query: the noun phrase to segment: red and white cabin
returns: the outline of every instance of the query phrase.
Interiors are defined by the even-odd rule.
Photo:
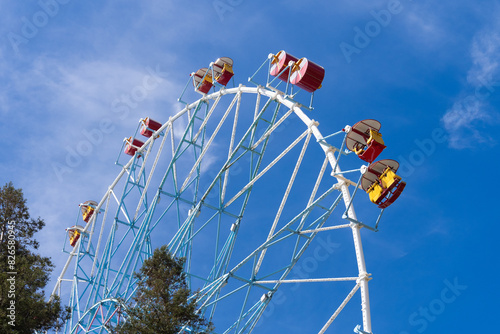
[[[371,164],[386,147],[379,131],[382,125],[376,120],[372,119],[368,119],[356,123],[347,134],[346,143],[346,147],[357,154],[361,159]]]
[[[124,152],[125,153],[131,156],[134,156],[137,150],[141,148],[144,144],[145,143],[137,139],[130,137],[126,139],[125,138],[126,143],[125,147]]]
[[[295,64],[292,68],[292,73],[290,77],[290,82],[300,88],[306,91],[311,93],[320,88],[325,75],[325,69],[319,65],[311,61],[306,58],[300,58]]]
[[[140,132],[142,136],[148,137],[148,138],[152,136],[154,131],[156,131],[161,128],[162,124],[148,117],[147,118],[142,120],[143,125]]]
[[[192,73],[193,79],[193,84],[195,88],[195,90],[203,94],[207,94],[213,86],[213,82],[212,79],[211,74],[208,70],[208,68],[202,68],[193,74]]]
[[[230,79],[233,77],[234,73],[232,68],[233,66],[233,61],[231,58],[227,57],[222,57],[217,59],[213,65],[214,76],[217,83],[222,84],[220,85],[226,86]]]
[[[298,58],[294,57],[294,56],[287,53],[283,50],[280,50],[277,54],[272,56],[270,72],[271,75],[276,77],[277,75],[280,80],[287,82],[289,77],[290,68],[284,71],[283,70],[288,66],[290,61],[294,62],[294,63],[298,61]],[[278,74],[283,71],[281,75]]]

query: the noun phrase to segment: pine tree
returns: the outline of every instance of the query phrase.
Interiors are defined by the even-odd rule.
[[[128,318],[126,322],[116,329],[119,334],[134,334],[138,333],[145,334],[176,334],[186,325],[195,333],[208,333],[212,331],[212,325],[205,320],[202,316],[196,313],[196,305],[194,300],[187,300],[191,293],[187,286],[185,274],[183,272],[184,259],[175,258],[169,252],[165,245],[155,250],[153,256],[145,261],[139,273],[134,274],[138,280],[136,295],[128,306],[127,314]]]
[[[57,297],[46,302],[43,290],[48,282],[50,273],[54,267],[50,259],[34,252],[38,247],[38,243],[34,238],[35,233],[41,230],[45,224],[41,218],[31,219],[21,188],[16,190],[11,182],[0,188],[0,333],[24,334],[60,328],[69,315],[69,310],[62,307]]]
[[[18,246],[38,248],[39,244],[34,238],[34,234],[42,229],[45,225],[44,221],[40,218],[34,219],[31,218],[26,205],[26,200],[21,189],[16,189],[10,181],[0,189],[0,243],[4,244],[7,240],[7,230],[10,222],[15,223],[16,241]]]

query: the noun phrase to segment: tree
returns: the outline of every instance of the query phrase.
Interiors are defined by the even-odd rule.
[[[177,334],[185,324],[195,333],[208,333],[213,330],[212,324],[208,322],[200,315],[196,313],[196,304],[194,300],[187,300],[191,293],[187,286],[183,267],[185,260],[176,258],[170,254],[166,246],[155,250],[152,257],[144,261],[142,268],[135,275],[138,281],[136,294],[132,302],[128,304],[127,321],[119,326],[116,331],[121,334],[134,334],[138,333],[145,334]]]
[[[4,244],[7,240],[7,230],[10,222],[15,222],[16,242],[18,246],[32,247],[37,250],[39,244],[34,238],[34,234],[42,229],[45,225],[44,221],[41,218],[33,219],[30,216],[22,190],[14,187],[12,181],[0,188],[0,243]]]
[[[0,333],[24,334],[60,328],[69,315],[69,310],[61,306],[58,297],[46,302],[43,290],[49,280],[49,276],[54,266],[49,259],[33,252],[39,245],[33,235],[46,225],[41,218],[31,219],[21,188],[16,190],[11,182],[0,188]]]

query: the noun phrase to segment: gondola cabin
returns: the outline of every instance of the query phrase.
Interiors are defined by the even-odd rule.
[[[130,137],[127,139],[125,139],[126,143],[124,151],[127,155],[134,156],[137,150],[141,148],[144,144],[145,143],[137,139]]]
[[[290,69],[291,67],[285,70],[285,69],[289,64],[290,61],[297,62],[299,58],[293,57],[295,56],[289,54],[282,50],[275,55],[271,55],[270,74],[273,76],[278,76],[279,79],[286,82],[288,81]]]
[[[211,74],[207,68],[204,68],[200,69],[196,72],[192,74],[193,78],[193,84],[195,88],[195,90],[203,94],[207,94],[213,86],[213,82]]]
[[[292,67],[290,79],[290,83],[310,93],[311,93],[322,87],[322,82],[324,78],[325,74],[325,69],[319,65],[311,61],[306,58],[300,58]]]
[[[233,61],[231,58],[227,57],[222,57],[217,59],[213,65],[213,69],[216,82],[220,84],[221,85],[226,86],[231,78],[234,76],[233,67]]]
[[[82,226],[78,225],[75,225],[71,227],[66,229],[67,233],[68,233],[69,241],[71,246],[74,247],[79,239],[84,228]]]
[[[153,133],[161,128],[162,124],[148,117],[147,118],[142,120],[142,125],[140,133],[144,136],[150,138],[153,134]]]
[[[83,220],[88,223],[94,213],[96,208],[98,204],[97,202],[89,200],[80,205],[80,209],[81,209]]]
[[[384,209],[391,205],[399,197],[406,185],[406,183],[402,181],[400,176],[396,175],[397,169],[399,168],[399,164],[397,161],[389,159],[384,159],[371,164],[369,166],[366,172],[363,176],[361,183],[362,188],[368,193],[370,200],[380,208]]]
[[[346,143],[346,147],[357,154],[359,158],[369,163],[372,163],[386,147],[384,144],[381,133],[379,132],[381,125],[377,120],[368,119],[359,122],[354,125],[347,134]]]

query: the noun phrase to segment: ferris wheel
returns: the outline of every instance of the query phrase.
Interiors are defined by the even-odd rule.
[[[269,56],[261,67],[249,80],[252,84],[261,76],[267,76],[263,85],[227,87],[233,78],[233,60],[224,57],[193,73],[179,101],[185,106],[163,123],[147,118],[141,119],[135,134],[125,140],[116,162],[122,168],[100,201],[87,201],[80,205],[81,213],[75,225],[67,229],[69,237],[64,247],[69,256],[52,293],[68,299],[72,317],[66,324],[64,333],[107,333],[121,321],[126,321],[126,311],[120,300],[130,301],[135,292],[136,279],[133,275],[158,246],[167,244],[171,254],[186,258],[185,269],[187,279],[200,313],[214,323],[217,333],[250,333],[259,326],[259,321],[278,290],[289,284],[350,284],[349,292],[331,307],[331,316],[309,332],[324,333],[358,292],[361,297],[361,311],[353,323],[356,333],[372,333],[368,287],[370,276],[366,269],[360,229],[377,230],[381,214],[401,193],[405,184],[397,174],[398,163],[389,159],[373,162],[385,147],[380,134],[380,123],[374,120],[365,120],[326,136],[321,135],[317,122],[308,116],[315,91],[320,88],[325,72],[322,67],[305,58],[300,59],[282,51]],[[334,234],[342,230],[351,232],[355,262],[349,272],[332,271],[328,277],[295,278],[291,275],[319,234]],[[370,201],[382,210],[372,224],[361,223],[354,210],[354,196],[371,206]],[[351,153],[359,167],[343,172],[338,162]],[[190,103],[185,102],[188,86],[192,83],[199,98]],[[369,195],[355,196],[360,188]],[[190,333],[191,329],[186,326],[179,333]],[[359,157],[370,165],[359,166]],[[303,104],[297,99],[308,99],[309,103]]]

